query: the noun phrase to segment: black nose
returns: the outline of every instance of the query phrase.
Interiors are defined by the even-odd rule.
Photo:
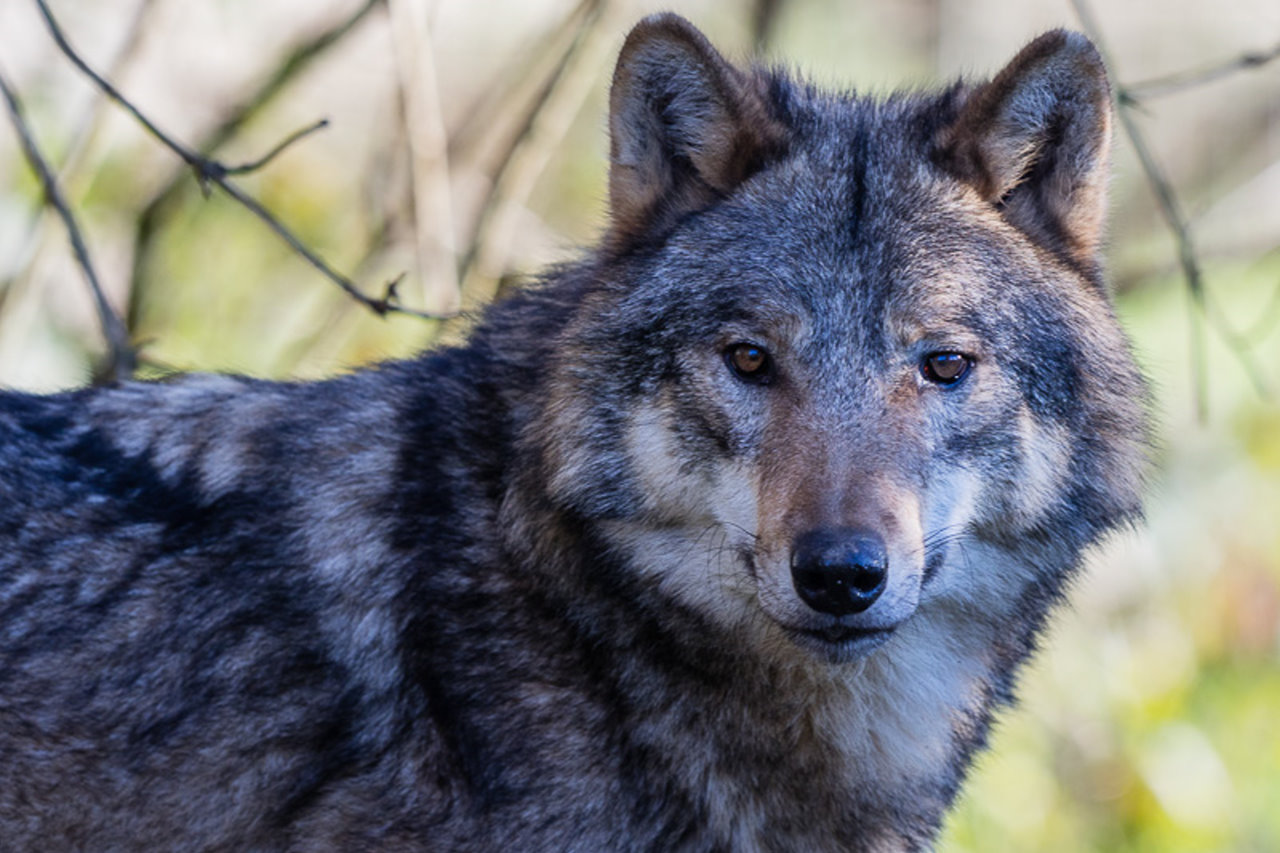
[[[860,613],[869,608],[884,591],[888,572],[888,562],[883,540],[877,535],[864,530],[845,528],[829,528],[810,531],[799,536],[793,549],[791,566],[794,586],[801,599],[816,611],[838,616]]]

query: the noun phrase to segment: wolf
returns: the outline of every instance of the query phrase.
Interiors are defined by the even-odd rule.
[[[877,97],[826,93],[785,70],[732,65],[685,19],[666,13],[639,22],[622,46],[610,92],[610,215],[599,245],[485,311],[466,343],[313,384],[208,375],[39,396],[7,391],[0,400],[0,839],[12,850],[880,851],[928,849],[1048,617],[1096,542],[1139,519],[1148,430],[1145,384],[1112,309],[1101,262],[1110,124],[1109,87],[1100,56],[1083,35],[1055,30],[1033,40],[990,80]]]

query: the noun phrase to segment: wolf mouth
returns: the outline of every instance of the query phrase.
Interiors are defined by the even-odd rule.
[[[896,628],[858,628],[835,624],[816,628],[805,628],[787,627],[787,631],[798,644],[838,660],[843,660],[864,656],[889,641]]]

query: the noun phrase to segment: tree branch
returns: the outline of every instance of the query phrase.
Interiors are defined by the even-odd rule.
[[[1241,71],[1260,67],[1280,57],[1280,42],[1266,51],[1244,53],[1232,59],[1204,69],[1180,72],[1126,85],[1123,94],[1131,102],[1139,102],[1143,100],[1173,93],[1214,81]]]
[[[387,286],[384,296],[377,298],[364,294],[359,287],[333,268],[298,238],[267,209],[227,179],[228,169],[223,164],[205,157],[179,143],[161,130],[111,84],[95,72],[75,51],[66,39],[44,0],[35,0],[55,41],[62,52],[110,98],[132,115],[154,137],[191,167],[202,186],[211,183],[229,195],[261,220],[288,245],[323,275],[338,286],[352,298],[380,316],[390,313],[400,313],[427,319],[439,319],[450,315],[439,315],[408,308],[397,304],[394,286]],[[264,163],[297,138],[296,134],[260,161]]]
[[[336,25],[299,44],[285,56],[270,76],[239,106],[233,109],[222,122],[215,127],[198,147],[206,156],[217,150],[229,140],[249,121],[263,110],[292,81],[330,48],[337,44],[351,32],[373,11],[384,4],[386,0],[367,0],[364,4],[347,18]],[[145,289],[145,269],[157,230],[175,204],[185,186],[185,169],[176,169],[174,173],[146,205],[137,217],[134,240],[128,321],[131,328],[136,325],[139,296]]]
[[[578,19],[572,36],[549,78],[536,97],[516,135],[502,157],[492,188],[476,218],[470,247],[462,261],[461,281],[464,298],[474,303],[492,297],[507,264],[510,242],[517,226],[516,215],[527,199],[551,152],[559,143],[587,93],[594,54],[599,46],[597,36],[607,18],[607,0],[583,0],[566,20]]]
[[[71,133],[70,140],[56,176],[61,187],[72,197],[77,195],[76,188],[101,129],[108,106],[105,100],[99,99],[94,101],[80,126]],[[0,311],[4,310],[4,300],[18,282],[28,279],[50,242],[48,231],[57,212],[51,214],[48,206],[40,203],[32,213],[27,248],[21,261],[15,265],[15,273],[0,282]],[[135,58],[145,29],[145,24],[156,0],[139,0],[129,23],[110,63],[112,77],[123,73]],[[123,301],[128,304],[128,290]],[[126,328],[132,328],[126,317]]]
[[[329,123],[328,119],[322,119],[292,133],[267,153],[259,158],[234,167],[226,167],[222,170],[224,175],[235,175],[252,173],[264,167],[278,155],[298,141],[311,134],[328,127]]]
[[[81,268],[91,289],[102,330],[109,349],[108,359],[101,372],[106,381],[113,382],[131,377],[137,366],[137,354],[130,344],[125,326],[106,298],[91,260],[89,251],[75,217],[61,192],[53,172],[39,150],[23,115],[21,106],[14,91],[1,73],[0,91],[3,95],[13,124],[18,134],[25,157],[41,183],[46,203],[55,209],[65,225],[77,262]]]
[[[390,27],[399,80],[401,115],[407,145],[417,265],[417,292],[427,306],[455,314],[461,302],[457,272],[457,254],[454,239],[454,203],[451,186],[448,141],[437,78],[435,41],[429,11],[423,0],[388,0]]]
[[[1234,356],[1239,360],[1260,396],[1267,400],[1272,395],[1252,357],[1248,341],[1229,327],[1223,316],[1209,305],[1201,266],[1191,233],[1171,182],[1156,159],[1132,114],[1132,110],[1137,101],[1124,86],[1116,84],[1117,114],[1123,129],[1137,155],[1145,176],[1155,195],[1161,213],[1177,244],[1179,262],[1194,309],[1189,318],[1191,325],[1191,357],[1197,418],[1201,423],[1208,419],[1206,346],[1201,321],[1206,321],[1213,326]],[[1114,69],[1099,29],[1086,0],[1071,0],[1082,26],[1097,46],[1107,66]]]

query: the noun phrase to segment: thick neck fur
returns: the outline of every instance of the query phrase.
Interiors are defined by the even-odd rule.
[[[993,707],[1001,700],[1018,656],[1001,653],[999,621],[942,604],[928,605],[885,646],[855,663],[832,665],[793,644],[762,617],[732,625],[716,624],[646,584],[627,562],[677,558],[712,563],[718,556],[692,542],[677,550],[638,536],[627,553],[601,543],[596,527],[509,505],[506,517],[533,517],[542,537],[516,525],[509,528],[521,563],[531,563],[575,643],[593,662],[591,677],[608,679],[608,704],[623,720],[634,765],[627,768],[651,800],[676,803],[728,850],[756,850],[761,837],[790,838],[788,849],[825,849],[836,839],[847,849],[916,849],[928,845],[964,774],[971,753],[983,743]]]
[[[530,646],[549,650],[561,659],[529,661],[530,692],[545,690],[543,680],[568,679],[552,692],[588,719],[607,718],[625,734],[615,772],[630,782],[621,790],[602,784],[619,799],[609,808],[623,811],[644,805],[652,814],[633,813],[632,838],[672,836],[672,824],[686,823],[693,848],[758,849],[758,837],[791,838],[791,849],[821,849],[841,838],[841,845],[866,844],[865,849],[913,849],[927,844],[959,783],[970,752],[982,742],[992,697],[1013,661],[990,660],[988,633],[954,627],[965,615],[943,612],[917,620],[867,660],[833,667],[796,646],[759,615],[734,626],[719,623],[668,596],[652,582],[654,565],[635,572],[636,562],[667,558],[701,561],[710,568],[719,557],[695,537],[679,550],[638,539],[632,549],[619,549],[597,524],[555,508],[533,482],[509,482],[497,518],[508,549],[501,559],[510,572],[499,593],[536,601],[548,620],[529,627],[542,635]],[[557,760],[567,768],[576,764],[575,743],[564,743]],[[595,761],[594,750],[583,746],[583,761]],[[546,630],[558,632],[558,641],[547,643]]]

